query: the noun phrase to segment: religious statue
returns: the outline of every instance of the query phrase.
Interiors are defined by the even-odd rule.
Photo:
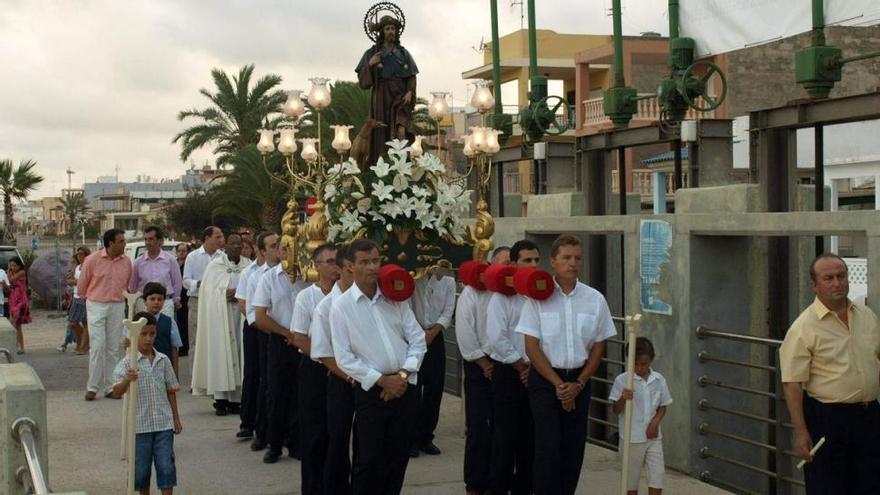
[[[370,15],[377,16],[379,3],[369,11],[365,20],[365,29],[369,37],[375,44],[364,53],[356,69],[360,88],[371,89],[371,101],[370,118],[378,124],[371,128],[366,166],[372,166],[383,153],[387,142],[393,139],[408,140],[407,132],[411,124],[411,119],[416,100],[416,77],[418,69],[411,55],[400,43],[400,36],[404,28],[404,19],[401,9],[388,1],[380,4],[395,15],[384,15],[377,21],[369,19]]]

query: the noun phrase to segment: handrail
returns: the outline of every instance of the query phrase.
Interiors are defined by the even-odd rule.
[[[714,330],[701,326],[697,326],[696,333],[699,338],[703,338],[712,337],[749,343],[760,344],[777,347],[781,346],[782,342],[781,340],[772,339],[742,334],[733,333]]]
[[[4,354],[6,358],[8,363],[12,364],[14,361],[13,355],[11,351],[9,349],[5,348],[0,348],[0,354]]]
[[[708,362],[713,362],[737,366],[763,370],[773,373],[777,373],[777,367],[750,363],[747,362],[716,357],[707,352],[703,351],[698,353],[698,359],[701,363]]]
[[[44,474],[38,457],[35,437],[38,431],[37,424],[33,419],[26,417],[20,417],[13,422],[11,429],[13,437],[22,447],[27,465],[27,469],[34,492],[37,495],[49,494],[46,478]]]

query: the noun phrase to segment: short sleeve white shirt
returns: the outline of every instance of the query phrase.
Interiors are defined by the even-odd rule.
[[[646,433],[648,425],[655,415],[658,408],[662,406],[668,406],[673,402],[665,379],[661,374],[651,370],[647,380],[634,373],[633,387],[632,428],[631,443],[642,443],[648,441]],[[608,400],[616,401],[620,398],[626,385],[626,373],[622,373],[615,378]],[[619,417],[619,429],[622,437],[624,430],[625,417],[622,413]],[[658,429],[657,439],[661,439],[662,435]]]
[[[455,281],[452,277],[444,276],[439,279],[434,275],[429,275],[416,281],[414,293],[411,300],[413,312],[421,325],[426,330],[434,324],[439,324],[446,328],[450,327],[455,307]]]
[[[253,297],[253,306],[267,308],[267,315],[275,322],[285,328],[289,328],[292,316],[295,299],[299,292],[306,288],[307,284],[297,277],[296,283],[292,284],[287,274],[280,263],[264,273],[259,282]]]
[[[527,297],[517,294],[512,296],[508,296],[498,293],[493,293],[486,309],[486,326],[491,358],[502,363],[511,364],[520,360],[529,361],[525,351],[524,336],[515,332],[523,306],[527,302]]]
[[[309,330],[311,349],[311,357],[316,360],[334,357],[332,345],[332,339],[330,327],[330,311],[335,298],[343,293],[337,282],[329,294],[320,301],[317,306],[312,317],[311,326]]]
[[[530,299],[523,306],[516,333],[532,336],[540,340],[541,349],[554,368],[570,369],[579,368],[586,363],[590,350],[595,343],[600,342],[617,335],[607,303],[600,292],[578,281],[572,293],[564,294],[557,283],[553,293],[548,299],[541,301]]]
[[[310,337],[310,330],[314,312],[320,302],[326,295],[318,284],[314,284],[299,293],[295,301],[293,313],[290,324],[291,331]]]
[[[470,362],[491,354],[491,350],[486,329],[487,313],[486,308],[493,294],[487,290],[479,291],[470,286],[465,286],[459,296],[455,313],[455,326],[456,340],[463,359]]]

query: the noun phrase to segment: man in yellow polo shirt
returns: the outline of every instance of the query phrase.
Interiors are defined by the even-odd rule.
[[[880,406],[877,401],[880,390],[880,324],[876,315],[868,307],[852,303],[848,298],[848,273],[846,263],[835,254],[822,254],[814,260],[810,268],[811,284],[817,298],[791,326],[780,349],[780,360],[784,393],[793,426],[793,449],[800,457],[809,461],[805,469],[806,494],[880,494]],[[814,457],[810,455],[811,447],[823,437],[827,440]]]

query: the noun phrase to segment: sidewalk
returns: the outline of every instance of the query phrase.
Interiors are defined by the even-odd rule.
[[[35,367],[47,390],[50,486],[54,492],[83,490],[91,495],[117,495],[125,489],[126,464],[119,460],[122,400],[102,399],[87,403],[83,399],[89,357],[57,352],[54,348],[62,341],[66,322],[54,312],[35,311],[33,324],[25,327],[27,354],[17,357]],[[275,465],[262,464],[262,453],[250,452],[247,442],[240,442],[233,438],[239,427],[237,416],[215,417],[209,399],[181,394],[179,404],[184,430],[174,441],[178,468],[178,494],[256,494],[266,495],[299,493],[300,462],[285,457]],[[445,395],[435,442],[444,453],[439,456],[422,456],[410,461],[403,493],[417,495],[463,494],[462,463],[464,449],[463,418],[460,399]],[[616,453],[589,444],[578,494],[618,494],[619,467]],[[728,493],[675,472],[667,472],[665,493],[712,495]],[[191,358],[181,358],[182,385],[188,388]],[[648,493],[644,485],[640,493]]]

